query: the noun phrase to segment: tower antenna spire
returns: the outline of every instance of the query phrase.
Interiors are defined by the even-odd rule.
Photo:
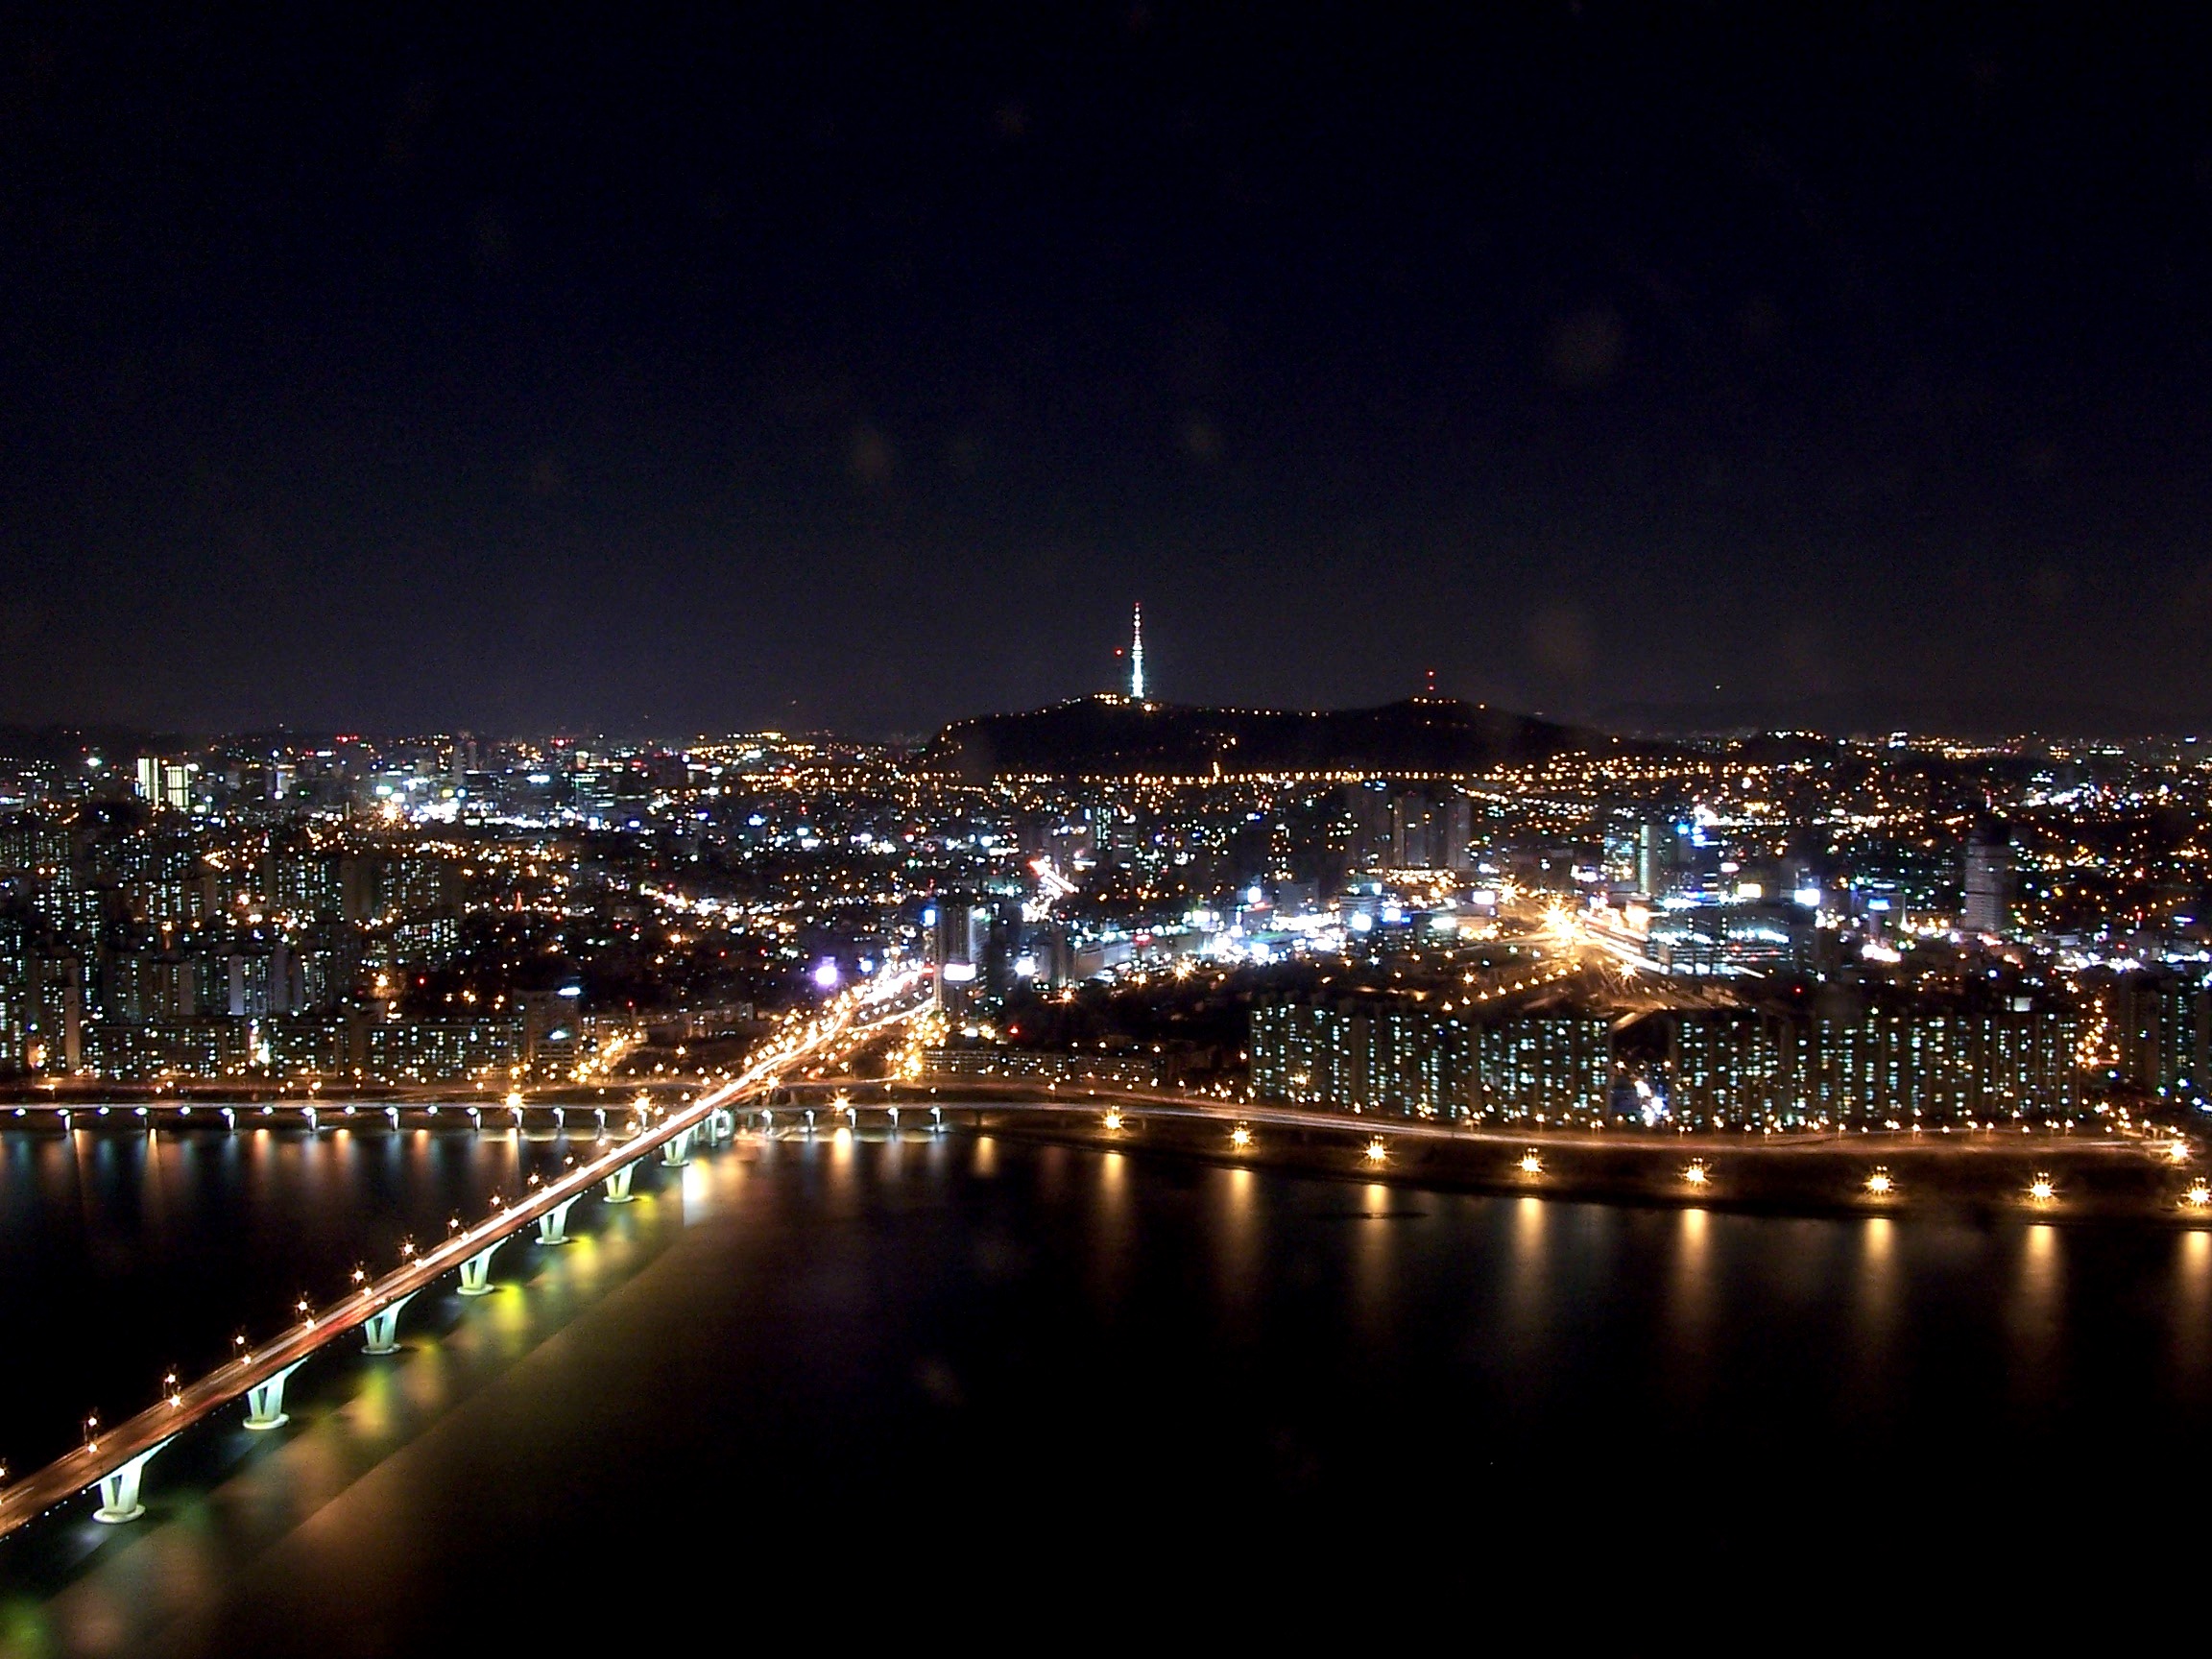
[[[1142,603],[1135,604],[1133,614],[1133,636],[1131,655],[1130,695],[1133,701],[1142,703],[1145,697],[1145,689],[1142,614]]]

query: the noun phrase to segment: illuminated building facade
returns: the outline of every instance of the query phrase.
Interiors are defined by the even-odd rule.
[[[2192,1102],[2204,1098],[2212,1079],[2207,1053],[2208,1021],[2212,1021],[2205,978],[2198,972],[2130,970],[2087,976],[2088,989],[2103,1016],[2118,1081],[2134,1090],[2171,1099]]]
[[[105,1077],[144,1082],[169,1076],[243,1076],[252,1069],[255,1058],[252,1023],[244,1020],[211,1019],[158,1022],[91,1022],[84,1028],[84,1066]]]
[[[1962,878],[1963,902],[1960,924],[1965,931],[2000,937],[2009,931],[2012,873],[2012,852],[2000,833],[1984,830],[1970,837],[1964,852]]]
[[[432,1081],[492,1073],[504,1074],[524,1065],[526,1057],[522,1019],[518,1016],[463,1021],[398,1021],[367,1024],[361,1064],[370,1076],[396,1081]]]
[[[1281,1004],[1254,1009],[1249,1047],[1253,1094],[1260,1099],[1334,1110],[1452,1120],[1472,1118],[1500,1122],[1583,1120],[1602,1112],[1613,1071],[1609,1020],[1590,1014],[1524,1015],[1484,1022],[1414,1010]]]
[[[1695,1128],[1725,1128],[1769,1123],[1793,1126],[1806,1118],[1808,1109],[1792,1080],[1797,1046],[1791,1022],[1750,1010],[1682,1013],[1671,1020],[1666,1093],[1670,1116],[1676,1123]]]
[[[1486,1122],[1593,1122],[1604,1115],[1613,1078],[1612,1022],[1601,1016],[1584,1014],[1527,1015],[1482,1024],[1478,1037],[1479,1111]]]

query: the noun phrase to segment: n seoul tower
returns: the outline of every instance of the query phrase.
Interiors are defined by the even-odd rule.
[[[1132,701],[1142,703],[1145,695],[1142,634],[1142,602],[1134,606],[1131,661],[1130,694]]]

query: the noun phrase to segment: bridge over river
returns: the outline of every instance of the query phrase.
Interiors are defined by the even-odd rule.
[[[87,1422],[84,1445],[0,1491],[0,1538],[97,1486],[101,1499],[97,1520],[122,1525],[145,1513],[139,1498],[148,1464],[173,1438],[238,1401],[246,1402],[248,1429],[275,1431],[284,1425],[283,1396],[286,1380],[319,1351],[359,1330],[371,1354],[393,1353],[400,1313],[411,1299],[446,1273],[459,1271],[465,1295],[486,1292],[492,1261],[501,1246],[534,1226],[542,1244],[563,1244],[572,1206],[598,1187],[609,1203],[627,1201],[637,1163],[658,1151],[668,1165],[682,1165],[702,1137],[713,1142],[734,1134],[736,1109],[774,1090],[794,1070],[837,1046],[911,1018],[926,1006],[926,979],[909,973],[878,979],[836,998],[804,1027],[777,1041],[737,1076],[682,1105],[660,1108],[634,1134],[511,1204],[497,1204],[490,1214],[325,1307],[301,1306],[299,1322],[269,1341],[245,1346],[219,1368],[188,1383],[174,1379],[163,1401],[116,1426]]]

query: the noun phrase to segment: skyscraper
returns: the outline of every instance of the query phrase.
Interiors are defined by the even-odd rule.
[[[2002,830],[1982,830],[1970,837],[1964,854],[1962,926],[1964,931],[1998,936],[2006,931],[2009,919],[2011,862],[2009,846]]]

